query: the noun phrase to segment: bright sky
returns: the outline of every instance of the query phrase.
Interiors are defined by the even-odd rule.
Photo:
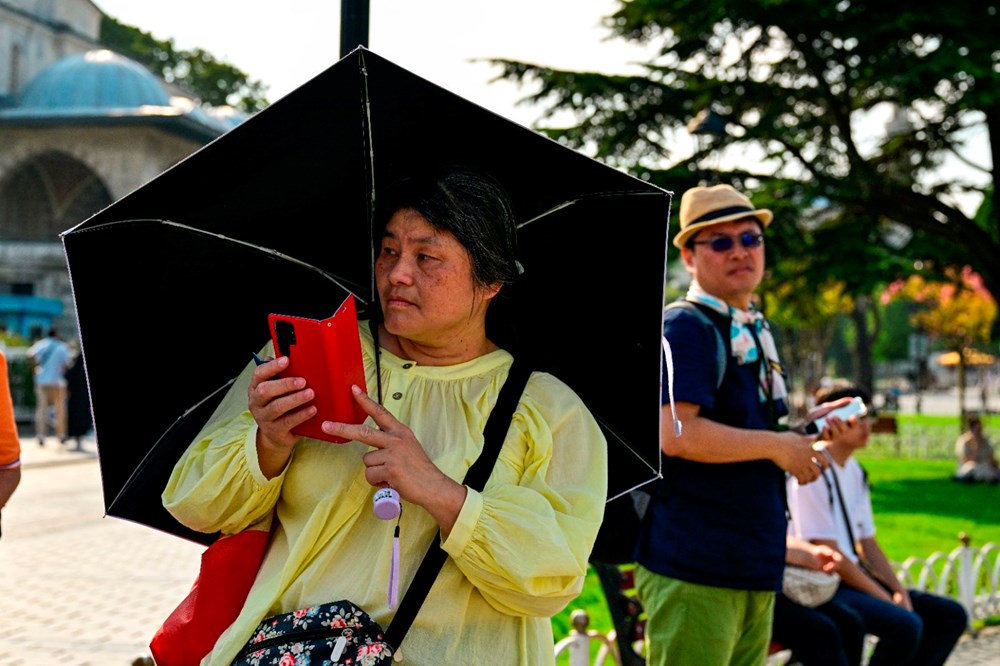
[[[506,82],[488,83],[498,70],[485,63],[468,62],[476,58],[509,58],[570,69],[623,73],[639,71],[633,63],[648,60],[641,48],[621,40],[607,41],[608,33],[599,23],[618,8],[618,0],[371,0],[368,48],[398,65],[503,116],[527,125],[539,117],[538,111],[514,104],[528,92]],[[93,0],[98,7],[121,22],[138,27],[159,39],[173,39],[178,49],[202,48],[268,85],[268,98],[272,103],[334,64],[340,58],[340,0],[170,0]]]

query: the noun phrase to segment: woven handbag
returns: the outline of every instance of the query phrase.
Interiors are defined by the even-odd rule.
[[[794,602],[807,607],[815,607],[823,604],[830,600],[837,591],[840,581],[840,575],[792,565],[785,565],[782,586],[782,591],[784,595]]]

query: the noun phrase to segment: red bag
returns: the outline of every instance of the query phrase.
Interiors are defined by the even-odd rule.
[[[157,666],[195,666],[211,651],[222,632],[228,628],[240,613],[259,569],[268,543],[269,530],[248,529],[236,534],[221,537],[211,544],[202,555],[199,574],[188,595],[169,616],[153,637],[150,647]]]

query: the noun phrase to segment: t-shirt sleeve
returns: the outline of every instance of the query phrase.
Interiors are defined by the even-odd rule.
[[[248,387],[255,367],[251,361],[239,376],[202,430],[175,465],[162,496],[164,506],[179,522],[197,531],[208,533],[219,531],[229,534],[238,532],[266,518],[272,512],[280,494],[287,470],[270,480],[263,476],[257,459],[256,444],[257,426],[246,406]],[[260,354],[272,356],[273,352],[269,344]]]
[[[717,337],[713,331],[706,329],[706,325],[694,315],[680,310],[669,310],[665,316],[664,335],[670,344],[674,374],[673,379],[674,399],[678,402],[692,403],[708,409],[713,408],[717,389],[718,366],[717,355]],[[669,403],[668,383],[669,377],[664,361],[661,404]]]

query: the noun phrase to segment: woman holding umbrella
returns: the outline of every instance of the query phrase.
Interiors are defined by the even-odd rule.
[[[370,418],[362,425],[326,422],[323,431],[350,441],[343,446],[295,436],[290,431],[314,414],[311,389],[299,378],[277,378],[288,361],[283,357],[246,370],[176,467],[164,494],[165,507],[182,523],[200,531],[236,533],[275,513],[271,544],[240,616],[218,641],[204,664],[230,664],[265,617],[340,599],[352,600],[384,628],[395,614],[387,599],[394,526],[372,515],[372,493],[388,486],[398,492],[403,508],[399,521],[401,591],[406,589],[435,533],[448,557],[405,638],[405,661],[415,664],[448,663],[547,664],[554,662],[550,618],[580,593],[604,507],[607,479],[606,440],[593,417],[571,389],[550,374],[534,372],[520,397],[492,474],[481,493],[460,482],[483,445],[483,427],[514,360],[486,334],[486,313],[495,298],[517,279],[516,232],[511,206],[499,185],[486,175],[468,168],[452,168],[403,181],[393,190],[380,221],[384,227],[374,275],[384,319],[375,326],[359,325],[368,387],[381,386],[384,404],[356,389],[354,397]]]

